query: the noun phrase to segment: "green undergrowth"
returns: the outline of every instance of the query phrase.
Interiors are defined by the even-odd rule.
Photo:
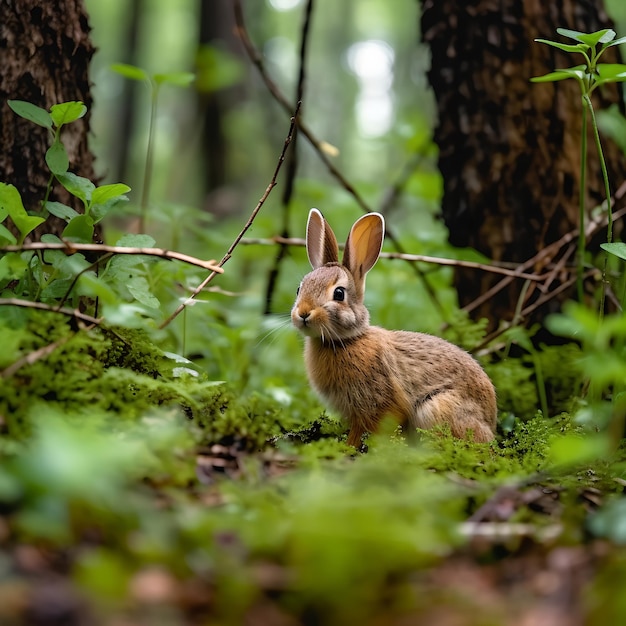
[[[244,397],[227,384],[212,380],[196,365],[156,347],[144,332],[119,328],[74,329],[64,318],[33,310],[16,316],[6,315],[0,323],[3,380],[0,395],[0,512],[4,543],[32,546],[59,557],[49,568],[68,577],[72,590],[114,621],[147,609],[136,595],[137,580],[158,571],[176,591],[159,599],[159,607],[169,615],[167,624],[189,623],[181,597],[202,597],[201,610],[219,624],[238,624],[268,603],[282,614],[296,616],[299,623],[377,623],[432,604],[425,588],[415,588],[415,577],[442,562],[468,544],[460,526],[504,486],[523,492],[536,484],[558,492],[567,517],[567,537],[582,540],[588,527],[587,514],[575,505],[581,490],[593,487],[610,494],[619,490],[614,477],[623,478],[622,452],[588,447],[593,438],[566,413],[549,420],[538,414],[527,420],[511,419],[493,443],[475,444],[455,439],[446,432],[421,432],[411,437],[393,427],[365,441],[366,454],[346,446],[344,424],[310,407],[308,420],[295,419],[291,409],[263,391]],[[528,523],[540,528],[555,521],[547,512],[521,504],[508,521]],[[593,522],[601,534],[615,533],[618,506]],[[26,577],[9,566],[0,569],[0,591]],[[0,621],[11,617],[0,607]]]

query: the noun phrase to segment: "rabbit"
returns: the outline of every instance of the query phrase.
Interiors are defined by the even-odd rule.
[[[467,352],[445,340],[425,333],[389,330],[370,325],[368,311],[364,304],[365,279],[380,255],[384,237],[384,217],[378,213],[370,213],[357,220],[351,228],[340,264],[337,238],[319,210],[311,209],[307,222],[306,251],[313,270],[301,281],[291,313],[292,324],[305,336],[304,358],[309,381],[314,389],[331,408],[341,414],[349,425],[347,444],[359,448],[364,434],[375,432],[385,416],[395,417],[404,427],[427,429],[440,425],[449,425],[452,435],[461,438],[473,437],[474,442],[487,442],[494,439],[497,419],[496,393],[492,382],[476,360]]]

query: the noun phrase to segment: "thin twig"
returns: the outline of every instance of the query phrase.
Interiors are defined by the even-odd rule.
[[[542,296],[522,310],[519,314],[519,319],[515,319],[509,322],[504,323],[496,330],[485,337],[482,342],[470,351],[474,353],[482,350],[487,347],[490,343],[510,329],[522,322],[529,314],[561,293],[571,287],[576,283],[577,277],[575,276],[565,281],[552,291]],[[593,275],[597,271],[594,269],[584,273],[583,278],[585,279]]]
[[[40,360],[46,357],[55,350],[69,341],[73,335],[67,335],[50,344],[32,352],[19,359],[0,372],[0,378],[7,379],[11,377],[22,367],[26,365],[31,365]]]
[[[89,265],[78,272],[75,276],[56,307],[57,310],[62,308],[67,300],[70,296],[74,288],[82,276],[86,273],[93,270],[98,270],[100,264],[106,261],[110,258],[114,256],[113,253],[107,253]],[[97,311],[97,305],[96,303],[96,313]]]
[[[382,252],[379,258],[401,260],[438,265],[469,268],[483,271],[536,282],[543,282],[546,278],[546,274],[532,274],[510,269],[496,265],[484,264],[477,262],[421,255],[393,252]],[[305,239],[299,238],[286,238],[279,236],[269,238],[245,238],[241,240],[241,245],[266,245],[296,246],[301,247],[305,246]],[[344,248],[341,243],[339,248]]]
[[[396,181],[391,184],[384,193],[380,204],[379,211],[387,218],[393,208],[397,203],[408,182],[420,163],[424,157],[423,153],[417,152],[408,159]]]
[[[98,244],[75,243],[71,242],[55,243],[34,242],[20,245],[11,245],[0,247],[0,252],[19,252],[33,250],[60,250],[70,254],[78,252],[90,252],[100,254],[119,254],[152,256],[172,260],[176,260],[217,273],[223,273],[222,269],[217,265],[215,260],[206,261],[177,252],[159,248],[127,247]]]
[[[223,257],[218,264],[216,269],[212,271],[210,275],[199,284],[185,301],[179,305],[173,313],[160,325],[161,329],[170,324],[187,306],[193,302],[195,298],[214,278],[218,274],[225,263],[232,257],[232,253],[239,244],[253,223],[260,210],[269,196],[272,190],[277,185],[277,178],[285,158],[287,150],[292,140],[301,103],[298,102],[294,114],[291,118],[289,131],[286,138],[274,172],[271,180],[243,228],[234,240]]]
[[[281,214],[282,218],[281,233],[282,237],[289,237],[289,212],[299,164],[297,147],[298,141],[298,126],[296,125],[293,135],[291,149],[288,154],[287,159],[284,191],[282,197],[282,209]],[[306,78],[306,59],[314,0],[308,0],[305,8],[301,36],[299,71],[296,92],[296,102],[304,102],[304,97]],[[264,314],[271,314],[274,294],[279,277],[282,263],[288,252],[288,246],[282,244],[278,249],[273,265],[269,272],[266,287]],[[301,121],[303,113],[301,108],[299,118]]]
[[[579,229],[576,227],[556,241],[539,250],[535,255],[519,265],[518,270],[522,272],[534,266],[546,266],[557,257],[562,250],[578,237]],[[495,294],[504,289],[512,282],[513,277],[505,277],[480,296],[470,303],[464,306],[462,310],[470,312],[479,306],[487,299],[492,298]],[[602,228],[606,227],[606,213],[599,219],[592,219],[588,221],[586,229],[586,237],[588,241]],[[626,193],[626,181],[616,191],[612,200],[613,207]],[[626,206],[612,214],[615,222],[626,214]]]
[[[262,56],[251,40],[245,24],[241,0],[234,0],[234,10],[236,29],[239,37],[250,60],[257,69],[269,92],[288,114],[293,108],[289,101],[268,73],[264,65]],[[305,124],[302,120],[298,120],[297,128],[307,139],[328,171],[353,198],[364,212],[369,213],[372,209],[361,195],[329,158],[325,147],[325,143],[319,140]],[[417,277],[421,280],[426,291],[433,304],[437,309],[442,317],[445,317],[445,311],[438,299],[436,292],[418,266],[410,262]],[[387,227],[387,238],[400,254],[406,252],[392,230]]]
[[[293,111],[293,106],[268,73],[263,62],[263,57],[251,41],[245,23],[241,0],[234,0],[234,14],[237,33],[250,60],[257,69],[269,92],[288,115]],[[324,142],[318,140],[302,120],[297,120],[297,127],[310,143],[327,169],[354,198],[357,203],[365,212],[373,211],[354,187],[342,174],[329,158],[326,152]]]
[[[51,305],[40,302],[36,302],[15,298],[0,298],[0,306],[14,306],[26,308],[31,308],[65,315],[94,325],[98,325],[103,321],[102,318],[96,318],[73,309],[65,308],[59,308],[55,305]]]

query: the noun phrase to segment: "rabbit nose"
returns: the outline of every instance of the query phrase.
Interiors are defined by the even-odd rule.
[[[299,313],[299,316],[304,324],[306,325],[307,319],[310,317],[311,313],[310,311],[306,311],[308,312],[303,312]]]

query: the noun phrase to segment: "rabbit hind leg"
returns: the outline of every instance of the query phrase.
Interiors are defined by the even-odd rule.
[[[435,394],[430,394],[426,398],[418,400],[415,404],[413,414],[409,421],[413,428],[430,429],[439,425],[448,425],[453,436],[465,440],[471,432],[475,442],[484,442],[491,441],[494,437],[494,432],[488,422],[483,410],[474,402],[463,397],[453,390],[443,390]]]

